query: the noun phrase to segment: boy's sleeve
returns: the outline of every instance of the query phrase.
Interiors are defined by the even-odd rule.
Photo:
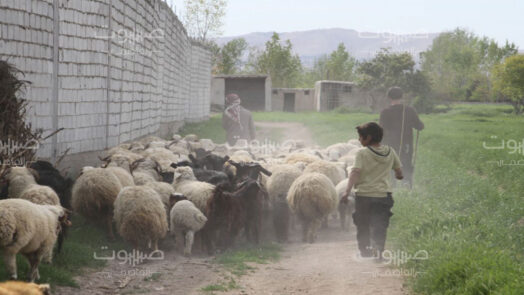
[[[392,149],[393,155],[393,164],[392,169],[394,170],[402,167],[401,161],[400,160],[394,149]]]
[[[358,169],[362,169],[363,163],[363,150],[359,150],[356,154],[354,163],[353,165],[353,169],[358,168]]]

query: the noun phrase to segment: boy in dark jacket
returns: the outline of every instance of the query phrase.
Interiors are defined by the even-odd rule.
[[[347,189],[340,202],[345,202],[354,185],[355,191],[355,211],[353,215],[353,221],[357,228],[357,239],[361,257],[368,257],[375,256],[381,259],[385,244],[387,228],[392,214],[390,210],[393,205],[392,190],[390,182],[390,172],[393,168],[397,179],[403,179],[400,160],[394,149],[386,145],[380,145],[384,131],[376,122],[370,122],[356,127],[359,135],[359,140],[363,147],[357,151],[354,165],[349,178]]]

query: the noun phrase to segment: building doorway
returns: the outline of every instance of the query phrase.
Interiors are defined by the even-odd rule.
[[[284,104],[283,111],[286,112],[295,112],[295,93],[285,93],[284,96]]]

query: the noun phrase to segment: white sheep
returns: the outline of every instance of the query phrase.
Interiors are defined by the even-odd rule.
[[[273,210],[272,209],[273,224],[277,238],[281,243],[287,241],[290,218],[289,207],[286,198],[289,190],[294,181],[303,173],[296,165],[285,164],[275,166],[271,168],[272,173],[267,182],[267,189]]]
[[[212,151],[214,150],[216,146],[211,139],[200,139],[200,142],[203,149],[207,151]]]
[[[17,279],[16,253],[21,253],[27,258],[30,264],[30,268],[29,277],[32,282],[40,278],[38,268],[39,264],[43,259],[50,263],[52,259],[53,248],[56,242],[58,234],[63,225],[70,225],[64,209],[60,206],[40,205],[21,199],[9,199],[0,201],[0,249],[3,253],[6,267],[11,279]]]
[[[204,182],[197,181],[190,167],[177,167],[175,170],[173,185],[176,192],[182,194],[189,200],[194,203],[199,210],[205,214],[207,206],[207,201],[212,197],[215,187],[214,185]]]
[[[8,198],[19,198],[27,200],[39,205],[60,205],[60,199],[54,190],[50,187],[37,184],[34,177],[38,177],[38,173],[32,169],[24,167],[13,167],[8,169],[6,176],[9,184],[8,191]]]
[[[346,173],[342,166],[333,162],[322,160],[318,160],[311,163],[305,168],[304,173],[310,173],[314,172],[323,174],[329,178],[332,182],[334,186],[341,181],[346,178]]]
[[[320,160],[320,157],[307,153],[300,153],[296,152],[298,153],[293,153],[289,155],[285,158],[284,162],[288,164],[293,164],[298,162],[302,162],[308,164]]]
[[[199,141],[199,137],[197,135],[193,134],[190,134],[186,135],[183,139],[184,141],[191,142],[195,142]]]
[[[147,186],[151,188],[156,191],[161,200],[165,207],[167,216],[169,216],[169,211],[171,207],[170,204],[170,197],[175,194],[175,190],[171,184],[163,182],[150,182],[144,185]]]
[[[306,173],[296,179],[291,186],[287,195],[287,201],[291,209],[298,217],[301,220],[303,228],[303,240],[312,243],[316,240],[317,235],[317,231],[321,224],[322,220],[328,216],[336,207],[337,203],[337,197],[334,185],[331,180],[324,175],[319,173]]]
[[[184,256],[190,256],[194,239],[194,234],[203,228],[207,220],[206,216],[189,200],[182,200],[175,203],[170,212],[170,228],[171,232],[175,237],[175,241],[178,242],[184,240]]]
[[[115,175],[119,180],[122,187],[130,186],[134,186],[135,185],[133,177],[128,171],[123,168],[119,167],[106,167],[108,168],[104,168],[109,171]]]
[[[72,209],[91,221],[104,221],[107,228],[109,238],[114,239],[112,227],[113,204],[122,187],[119,179],[109,170],[102,168],[92,168],[88,169],[83,169],[83,173],[79,176],[72,188]]]
[[[131,164],[132,163],[139,160],[143,158],[142,156],[131,151],[127,150],[121,150],[116,153],[112,154],[109,156],[103,159],[102,160],[106,162],[106,167],[120,167],[124,169],[129,172],[130,172],[130,168]]]
[[[162,170],[158,162],[149,157],[147,157],[136,161],[131,164],[130,169],[134,179],[135,185],[144,185],[147,183],[157,181],[161,181],[161,177],[158,172]]]
[[[339,182],[335,188],[337,193],[338,199],[338,209],[340,221],[342,229],[348,229],[348,225],[346,221],[347,214],[351,217],[355,207],[355,201],[353,193],[348,198],[348,202],[339,202],[347,189],[347,186],[349,179],[346,179]]]
[[[324,151],[324,152],[328,157],[328,159],[332,161],[336,161],[340,158],[348,153],[348,152],[354,148],[354,146],[350,144],[342,143],[338,143],[327,147]]]
[[[155,190],[146,186],[132,186],[123,188],[118,195],[114,203],[114,219],[118,233],[127,241],[131,243],[135,249],[144,249],[158,250],[158,241],[166,236],[168,228],[166,212],[164,205]]]

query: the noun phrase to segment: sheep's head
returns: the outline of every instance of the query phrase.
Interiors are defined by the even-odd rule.
[[[271,172],[267,170],[258,163],[253,162],[247,163],[238,163],[232,160],[227,161],[237,169],[236,174],[236,178],[238,179],[242,179],[246,177],[249,177],[253,179],[258,179],[260,173],[262,173],[268,176],[270,176],[273,174]]]
[[[174,183],[175,183],[186,180],[196,180],[193,171],[191,167],[187,167],[183,166],[184,167],[178,167],[175,169],[174,178]]]
[[[244,197],[255,197],[258,192],[265,192],[259,182],[250,178],[245,178],[242,182],[238,184],[238,189],[236,193]]]
[[[95,167],[91,166],[84,166],[81,170],[79,176],[82,175],[88,171],[95,169]]]
[[[72,226],[72,222],[70,220],[70,216],[71,218],[72,211],[71,211],[67,209],[63,208],[63,215],[59,216],[59,224],[63,227],[68,227]]]
[[[34,179],[34,180],[38,180],[39,179],[39,175],[37,171],[31,168],[21,167],[10,167],[6,172],[5,176],[4,176],[6,181],[8,182],[12,180],[16,177],[30,177]]]
[[[183,200],[187,200],[187,196],[186,198],[183,194],[177,193],[173,194],[171,194],[169,200],[169,208],[171,208],[178,202]]]
[[[207,154],[202,160],[202,161],[204,168],[219,171],[223,169],[224,163],[226,163],[231,158],[228,156],[222,157],[218,155],[214,154]]]

